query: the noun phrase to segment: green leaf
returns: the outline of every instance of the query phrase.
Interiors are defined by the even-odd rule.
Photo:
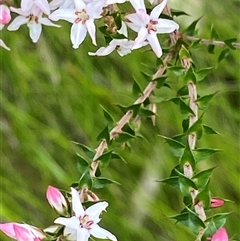
[[[220,135],[220,133],[214,130],[210,127],[206,125],[203,125],[203,133],[206,134],[215,134]]]
[[[164,139],[169,145],[170,146],[173,153],[176,157],[178,157],[182,155],[182,152],[185,147],[185,145],[184,145],[180,142],[176,140],[160,135],[159,136],[163,138],[164,138]]]
[[[199,218],[197,214],[187,207],[181,212],[181,214],[171,217],[171,218],[175,219],[179,222],[180,222],[189,228],[193,233],[198,234],[198,232],[201,227],[204,228],[205,226],[204,222]]]
[[[197,82],[199,82],[203,80],[204,78],[205,80],[205,78],[209,72],[209,71],[213,69],[215,67],[209,67],[201,69],[196,72],[195,73],[195,77]]]
[[[183,132],[186,133],[188,129],[189,125],[189,118],[184,120],[183,119],[182,124]]]
[[[107,123],[112,124],[114,123],[114,120],[110,113],[101,105],[100,105],[103,110],[105,119],[106,119]]]
[[[184,85],[184,86],[180,88],[177,92],[177,96],[188,96],[188,89],[187,85]]]
[[[139,85],[135,79],[134,80],[133,87],[132,88],[132,92],[134,96],[138,96],[142,94],[143,94],[143,93]]]
[[[117,104],[116,106],[120,108],[123,112],[124,113],[125,113],[130,110],[134,111],[133,112],[133,117],[134,117],[138,114],[141,104],[140,102],[140,104],[136,104],[128,106],[124,106]]]
[[[180,172],[176,170],[178,174],[179,178],[179,187],[180,191],[185,195],[183,196],[190,196],[190,193],[192,189],[197,189],[196,185],[195,184],[192,180],[188,178],[183,174]]]
[[[88,171],[84,173],[83,173],[78,183],[79,188],[84,188],[82,187],[87,186],[90,190],[92,187],[92,179],[89,171]]]
[[[140,116],[145,117],[149,117],[157,114],[154,113],[154,112],[148,109],[142,108],[140,108],[139,113]]]
[[[173,72],[177,77],[178,75],[178,77],[183,75],[185,69],[181,66],[171,66],[173,67],[168,67],[169,70]]]
[[[193,82],[196,83],[196,79],[194,71],[192,67],[191,66],[185,74],[184,79],[185,83],[189,83],[187,82],[191,81]]]
[[[191,57],[190,54],[189,50],[183,45],[182,44],[179,52],[179,56],[181,60],[185,58],[190,58]]]
[[[179,177],[177,176],[171,176],[173,177],[169,177],[158,181],[158,182],[162,182],[167,184],[177,189],[179,189],[179,183],[178,185],[179,179]]]
[[[211,40],[214,40],[219,38],[219,35],[215,28],[214,28],[212,24],[211,29]]]
[[[202,203],[204,208],[207,208],[209,206],[210,202],[210,193],[208,185],[206,185],[198,194],[195,199],[196,204],[197,203],[200,202]]]
[[[206,159],[212,155],[213,154],[222,150],[218,149],[215,149],[201,148],[202,149],[197,149],[193,150],[193,154],[196,162],[197,163]]]
[[[189,16],[191,16],[185,12],[173,9],[171,9],[172,16],[176,16],[176,17],[184,15]]]
[[[110,140],[109,129],[107,125],[99,134],[97,137],[98,142],[99,141],[105,139],[107,142],[108,144]]]
[[[202,17],[200,17],[200,18],[191,23],[185,30],[182,31],[187,35],[188,35],[192,36],[196,34],[195,33],[196,26],[199,21]]]
[[[209,169],[208,169],[200,172],[193,176],[192,180],[194,181],[197,187],[197,188],[201,188],[205,187],[208,183],[211,177],[212,171],[216,168],[214,167]]]
[[[115,138],[116,142],[121,143],[126,142],[133,138],[135,138],[135,136],[130,134],[126,132],[121,132],[123,133],[119,133],[117,138],[116,139]]]
[[[201,46],[201,40],[203,39],[199,39],[191,43],[192,44],[188,47],[190,48],[194,48],[195,49],[199,48],[200,44]]]
[[[236,42],[238,40],[236,38],[232,38],[230,39],[224,40],[224,43],[230,48],[235,50],[236,49],[233,45],[233,42]]]
[[[140,72],[146,81],[148,82],[152,81],[152,79],[153,75],[142,71],[140,71]]]
[[[206,221],[208,224],[205,230],[204,231],[201,241],[205,241],[208,237],[210,237],[219,229],[224,226],[224,225],[226,221],[227,217],[230,213],[219,213],[209,218]]]
[[[201,128],[202,130],[203,115],[201,115],[197,121],[190,127],[189,128],[187,132],[188,135],[194,132],[198,132]]]
[[[96,189],[100,189],[105,187],[106,185],[113,184],[121,185],[121,184],[113,180],[102,177],[97,177],[99,178],[93,178],[93,188]]]
[[[159,89],[164,85],[167,78],[167,76],[162,76],[153,80],[154,81],[158,82],[157,83],[157,84],[156,88]]]
[[[227,57],[230,53],[229,48],[227,48],[223,50],[222,51],[219,56],[218,59],[218,64],[220,62]]]
[[[185,164],[190,164],[194,170],[195,164],[195,160],[192,152],[188,144],[185,148],[183,153],[181,157],[180,158],[179,163],[181,168],[183,168]]]
[[[105,167],[107,167],[109,165],[112,155],[112,151],[109,151],[104,153],[96,160],[100,160],[102,165]]]
[[[87,146],[77,142],[72,142],[75,144],[79,145],[82,149],[83,151],[86,155],[87,156],[91,159],[93,158],[96,152],[95,150]]]
[[[214,54],[215,45],[210,44],[209,46],[208,44],[208,48],[206,49],[208,49],[208,53],[213,54]]]
[[[82,174],[88,170],[89,170],[90,166],[89,168],[89,164],[88,161],[84,159],[81,155],[77,153],[77,167],[80,173]]]
[[[179,97],[175,97],[167,100],[171,101],[172,101],[172,102],[180,107],[180,110],[182,114],[189,114],[189,113],[193,115],[195,115],[191,108],[180,98]]]
[[[126,164],[127,164],[126,160],[121,156],[118,154],[114,152],[112,152],[112,159],[118,159],[122,161]]]
[[[218,91],[212,94],[206,95],[198,98],[196,101],[198,104],[199,108],[203,110],[207,108],[209,104],[209,103],[213,97],[213,96],[217,94]]]

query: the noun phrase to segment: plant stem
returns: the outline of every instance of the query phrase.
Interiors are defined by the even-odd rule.
[[[219,41],[207,39],[203,39],[190,36],[187,36],[183,35],[183,39],[188,40],[193,42],[201,39],[200,43],[204,44],[205,45],[212,45],[224,47],[227,46],[224,41]],[[236,42],[235,42],[231,44],[233,45],[232,46],[236,48],[240,48],[240,43]]]

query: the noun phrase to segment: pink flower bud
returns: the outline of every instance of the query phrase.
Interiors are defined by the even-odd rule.
[[[11,18],[10,9],[5,5],[0,5],[0,24],[4,25],[10,22]]]
[[[211,198],[211,207],[214,208],[218,207],[223,206],[224,202],[225,201],[219,198]]]
[[[6,223],[0,224],[0,230],[6,234],[8,236],[18,241],[40,241],[46,237],[44,233],[39,229],[35,227],[25,224],[13,223]]]
[[[226,228],[220,228],[212,237],[211,241],[227,241],[229,240],[228,237],[227,233],[225,229]]]
[[[57,188],[50,186],[49,186],[47,190],[47,191],[46,195],[49,203],[59,214],[64,214],[67,210],[67,204],[66,200],[59,190]]]

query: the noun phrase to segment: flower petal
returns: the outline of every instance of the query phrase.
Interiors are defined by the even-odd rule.
[[[142,43],[147,37],[149,35],[147,29],[144,27],[143,27],[139,30],[138,35],[138,36],[135,40],[135,42],[132,48],[133,49],[139,48],[139,46],[142,46]]]
[[[99,225],[95,224],[92,227],[91,231],[90,229],[90,234],[97,238],[104,239],[108,239],[113,241],[117,241],[117,239],[113,234],[106,230],[100,227]]]
[[[64,218],[60,217],[55,220],[54,223],[60,224],[67,227],[71,229],[75,229],[75,230],[79,229],[80,222],[78,218],[74,216],[69,218]]]
[[[27,23],[28,21],[29,20],[25,17],[21,16],[17,16],[11,23],[8,27],[7,29],[10,31],[14,31],[19,29],[20,26]]]
[[[175,22],[171,20],[165,19],[160,19],[162,18],[158,19],[157,29],[157,33],[170,33],[179,28],[179,25]]]
[[[152,33],[147,36],[147,40],[148,40],[150,45],[158,58],[160,58],[162,55],[162,50],[159,42],[157,37],[155,33]]]
[[[75,23],[74,22],[76,18],[75,11],[74,9],[59,9],[55,11],[49,15],[49,18],[54,21],[59,21],[57,20],[61,19],[65,20],[71,23]]]
[[[78,229],[77,236],[77,241],[88,241],[88,240],[90,236],[90,234],[88,230],[84,228],[80,229]]]
[[[104,211],[108,205],[108,203],[106,202],[99,202],[93,205],[86,209],[88,210],[84,211],[89,215],[90,219],[91,219],[95,222],[93,223],[98,223],[100,221],[99,217],[103,210]]]
[[[28,23],[27,25],[29,28],[29,33],[31,40],[32,38],[33,43],[35,43],[39,40],[42,30],[42,25],[40,23],[36,23],[35,22],[31,23]]]
[[[154,8],[151,13],[150,16],[151,19],[158,19],[163,10],[167,3],[167,0],[163,0],[160,4],[155,7]]]
[[[16,226],[14,223],[13,228],[15,232],[16,238],[19,241],[34,241],[35,239],[34,235],[30,232],[30,230],[25,227],[24,227],[17,225]]]
[[[96,33],[96,28],[94,22],[94,20],[92,19],[90,19],[86,21],[86,27],[90,36],[92,40],[92,42],[94,45],[98,45],[96,43],[96,35],[95,37]]]
[[[79,192],[78,194],[77,190],[71,187],[72,203],[72,208],[74,212],[76,217],[78,218],[84,214],[84,210],[80,201]]]
[[[114,51],[116,46],[112,45],[110,45],[106,47],[100,47],[95,53],[91,52],[89,52],[87,53],[91,56],[96,56],[94,55],[99,56],[105,56],[109,54]]]
[[[74,2],[76,10],[82,11],[82,10],[86,8],[86,5],[83,0],[74,0]]]
[[[212,237],[211,241],[228,241],[229,239],[228,240],[228,235],[225,228],[220,228]]]
[[[41,9],[42,12],[48,15],[50,14],[50,9],[49,4],[47,0],[34,0],[34,4]]]
[[[49,26],[57,27],[61,27],[61,25],[58,25],[53,23],[47,18],[40,18],[39,21],[41,24]]]
[[[33,0],[22,0],[21,3],[21,10],[24,12],[30,11],[30,10],[33,6]]]
[[[1,223],[0,226],[0,230],[10,237],[11,238],[16,239],[15,231],[14,230],[13,225],[17,223]]]

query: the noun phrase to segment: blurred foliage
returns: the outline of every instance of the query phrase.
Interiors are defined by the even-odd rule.
[[[72,141],[77,141],[95,148],[99,145],[96,138],[105,125],[101,104],[118,120],[121,116],[121,111],[113,104],[130,105],[134,102],[131,92],[134,77],[143,89],[146,84],[141,76],[140,71],[155,64],[155,55],[148,50],[138,50],[123,58],[114,53],[106,57],[89,57],[87,52],[95,50],[88,37],[77,51],[72,49],[69,37],[70,24],[61,21],[62,29],[57,29],[44,26],[40,41],[35,45],[30,40],[27,27],[23,26],[16,32],[3,31],[4,40],[11,48],[10,53],[0,48],[1,104],[0,120],[1,134],[1,205],[0,211],[1,222],[13,221],[30,223],[35,226],[44,227],[51,224],[56,215],[47,202],[45,194],[48,184],[64,189],[80,178],[76,167],[77,159],[76,153],[81,151]],[[103,215],[101,226],[106,228],[116,235],[118,239],[135,241],[148,240],[170,241],[195,240],[188,229],[169,218],[181,211],[183,207],[181,194],[176,190],[155,181],[167,177],[172,169],[177,163],[177,159],[171,154],[170,149],[157,134],[171,137],[182,132],[181,127],[182,117],[177,107],[168,101],[158,104],[157,126],[152,126],[150,119],[142,121],[141,132],[147,140],[137,139],[131,142],[132,151],[122,150],[121,155],[128,161],[126,165],[117,160],[111,163],[110,167],[103,169],[104,176],[114,179],[123,185],[112,185],[97,191],[98,196],[109,201],[108,213]],[[239,50],[235,50],[218,65],[218,69],[211,71],[207,78],[198,85],[198,91],[201,96],[220,91],[213,99],[204,117],[204,122],[222,134],[205,136],[197,143],[198,147],[216,148],[224,150],[215,154],[208,160],[197,165],[197,171],[216,166],[210,185],[213,195],[232,200],[235,203],[228,203],[214,212],[232,212],[227,221],[226,226],[230,236],[240,241],[239,225],[240,187],[239,126],[240,122],[239,109]],[[178,10],[186,11],[193,17],[181,16],[176,19],[180,24],[182,30],[186,27],[202,13],[204,17],[200,20],[198,37],[209,38],[212,24],[222,40],[235,37],[239,40],[239,14],[240,6],[238,1],[213,1],[182,3]],[[208,54],[206,46],[202,46],[194,51],[193,57],[198,69],[215,65],[222,48],[216,46],[214,55]],[[171,98],[182,85],[174,75],[168,80],[171,90],[164,87],[156,91],[157,95],[164,98]],[[0,240],[10,240],[0,232]],[[189,13],[188,8],[194,11]],[[104,43],[100,40],[99,45]]]

